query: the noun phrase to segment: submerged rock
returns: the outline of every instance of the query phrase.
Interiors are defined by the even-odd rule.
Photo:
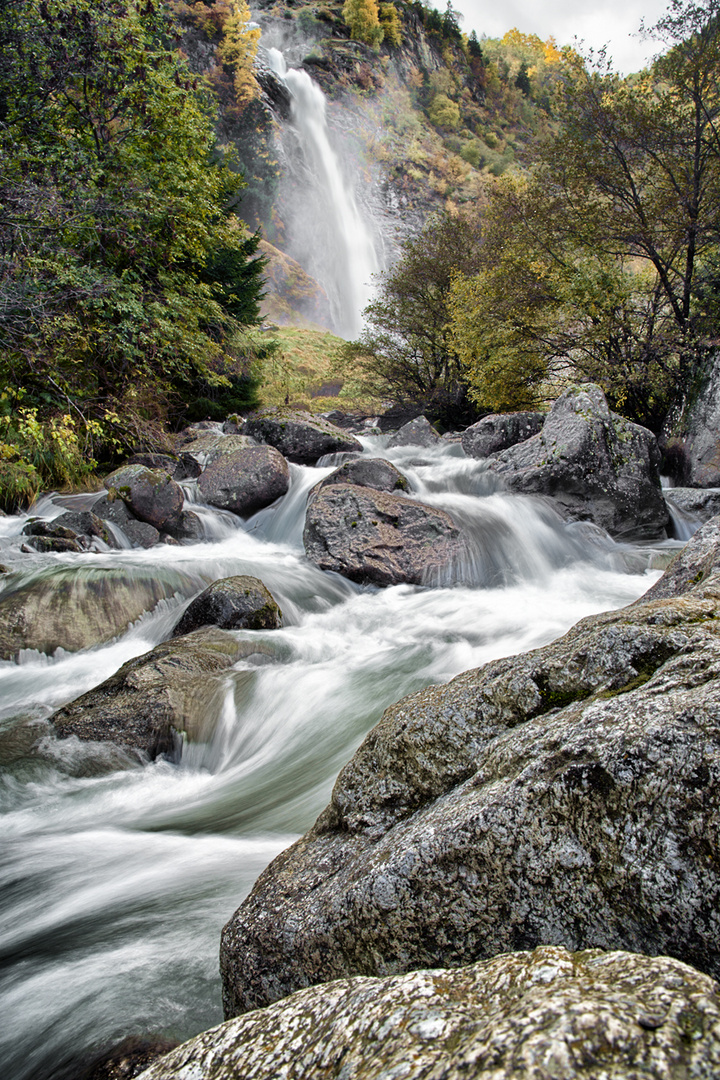
[[[151,758],[163,753],[179,756],[178,735],[184,735],[191,741],[205,741],[211,736],[218,714],[225,680],[213,677],[223,672],[248,652],[248,646],[222,630],[205,628],[159,645],[149,652],[129,661],[105,682],[59,710],[50,718],[60,739],[75,736],[82,740],[109,741]],[[254,674],[247,672],[239,677],[250,681]]]
[[[675,956],[716,977],[720,974],[720,618],[719,521],[707,524],[666,572],[670,595],[583,620],[559,641],[524,655],[499,660],[408,697],[389,708],[337,779],[331,803],[308,833],[274,861],[224,929],[221,952],[226,1016],[264,1005],[307,985],[353,975],[385,975],[423,967],[457,966],[512,950],[552,943],[574,949],[599,947]]]
[[[572,520],[591,520],[617,538],[650,539],[662,537],[669,518],[659,479],[660,451],[651,432],[611,412],[599,387],[588,384],[569,389],[554,404],[540,433],[496,455],[488,467],[513,491],[550,496],[561,514]]]
[[[387,444],[388,448],[406,446],[418,446],[427,448],[436,445],[440,439],[438,432],[432,426],[424,415],[422,415],[403,425]]]
[[[223,629],[244,629],[263,630],[279,628],[282,624],[282,613],[271,593],[258,578],[247,575],[236,575],[213,583],[192,601],[173,630],[173,637],[185,634],[204,626],[216,626]]]
[[[207,466],[197,482],[203,498],[211,505],[221,509],[229,510],[241,516],[248,516],[269,505],[287,492],[289,485],[289,467],[284,457],[272,446],[249,446],[221,454]]]
[[[323,455],[345,452],[360,452],[363,446],[351,435],[321,417],[300,410],[280,409],[270,409],[248,417],[243,429],[243,433],[276,448],[291,462],[314,465]]]
[[[517,413],[493,414],[485,417],[465,430],[460,439],[464,451],[467,456],[482,459],[522,442],[539,433],[542,429],[546,414],[538,412],[515,412]]]
[[[275,1080],[279,1077],[308,1080],[324,1077],[361,1080],[398,1077],[407,1080],[553,1080],[587,1077],[593,1080],[674,1080],[678,1077],[715,1078],[720,1070],[720,985],[676,960],[593,950],[575,953],[554,947],[543,947],[452,970],[427,970],[394,977],[345,979],[301,991],[271,1006],[231,1020],[188,1041],[152,1065],[142,1080]]]
[[[156,567],[143,573],[132,569],[92,569],[81,572],[74,568],[54,570],[51,576],[40,576],[0,595],[0,659],[15,659],[22,649],[34,649],[49,654],[60,648],[72,652],[108,641],[124,631],[145,612],[153,609],[160,600],[172,596],[179,587],[177,575],[159,575]]]
[[[108,491],[110,499],[120,498],[127,504],[135,517],[151,525],[160,532],[170,532],[178,525],[183,507],[184,497],[181,487],[165,471],[149,469],[141,464],[123,466],[105,478],[104,485]]]
[[[393,494],[351,484],[341,483],[320,488],[308,504],[303,538],[307,557],[322,569],[335,571],[354,581],[385,586],[402,583],[420,584],[445,567],[462,552],[461,534],[449,515],[443,511]]]

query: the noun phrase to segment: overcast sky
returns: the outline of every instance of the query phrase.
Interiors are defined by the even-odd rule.
[[[461,27],[467,34],[475,30],[479,36],[500,37],[508,30],[515,27],[524,32],[537,34],[543,41],[552,34],[560,45],[574,43],[574,38],[584,40],[585,47],[597,50],[606,44],[616,70],[624,74],[639,70],[659,49],[652,41],[643,41],[636,35],[642,18],[651,26],[668,8],[664,0],[550,0],[453,0],[453,6],[465,16]],[[437,8],[444,11],[445,3],[436,1]]]

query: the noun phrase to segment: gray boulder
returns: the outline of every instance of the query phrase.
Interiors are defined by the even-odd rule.
[[[321,488],[309,501],[303,536],[306,554],[321,569],[334,571],[358,583],[384,586],[403,583],[420,584],[426,582],[461,554],[463,547],[459,530],[448,514],[441,510],[390,493],[342,483]]]
[[[720,490],[684,487],[675,487],[668,489],[664,492],[666,500],[683,512],[694,516],[703,522],[720,513]]]
[[[123,466],[104,479],[104,486],[108,491],[110,499],[119,498],[128,505],[131,511],[136,518],[151,525],[160,532],[170,532],[178,525],[183,507],[184,497],[181,487],[165,471],[149,469],[141,464]]]
[[[387,444],[388,448],[407,446],[418,446],[428,448],[436,445],[441,438],[438,433],[423,415],[403,425]]]
[[[125,502],[121,499],[115,498],[111,499],[105,495],[101,495],[93,505],[93,512],[101,519],[118,527],[132,546],[147,549],[160,542],[160,533],[158,529],[146,522],[138,520],[131,512]],[[182,513],[179,523],[182,527]]]
[[[311,491],[311,497],[324,487],[340,484],[348,484],[388,492],[407,491],[409,486],[407,479],[395,466],[381,458],[360,457],[347,461],[318,483]]]
[[[455,966],[542,944],[672,955],[716,977],[720,972],[720,642],[715,628],[720,611],[718,521],[699,534],[700,568],[686,581],[694,540],[667,572],[671,595],[585,619],[555,643],[521,656],[498,660],[410,696],[390,707],[337,779],[331,802],[310,831],[271,864],[223,931],[221,958],[226,1016],[256,1008],[311,984],[359,974],[381,976],[424,967]]]
[[[551,496],[558,511],[570,520],[591,520],[618,539],[655,539],[663,536],[669,517],[659,481],[660,453],[655,439],[650,431],[609,411],[603,391],[592,383],[566,391],[554,404],[540,433],[496,455],[488,467],[514,492]]]
[[[204,626],[216,626],[223,629],[242,629],[265,630],[279,628],[282,624],[282,613],[271,593],[258,578],[247,575],[238,575],[214,582],[190,603],[173,630],[173,637],[185,634]]]
[[[693,392],[683,413],[677,421],[665,443],[664,449],[667,466],[677,482],[692,487],[720,487],[720,353],[716,353],[706,366],[706,375]]]
[[[183,735],[190,741],[207,741],[212,734],[221,706],[225,683],[220,675],[250,651],[250,647],[236,640],[233,635],[217,629],[203,629],[157,646],[151,651],[129,661],[105,682],[59,710],[50,718],[60,739],[73,736],[83,740],[112,742],[144,758],[166,753],[178,759],[182,744],[178,736]],[[239,678],[251,680],[253,672],[241,673]]]
[[[314,464],[324,455],[345,452],[360,452],[363,446],[351,435],[321,417],[300,410],[276,409],[265,410],[248,417],[243,428],[243,433],[277,449],[290,461],[301,464]]]
[[[249,446],[222,454],[210,463],[197,481],[202,497],[211,505],[234,512],[241,516],[248,516],[269,505],[288,491],[290,475],[287,460],[272,446]]]
[[[68,569],[57,569],[51,578],[41,577],[20,583],[18,588],[4,591],[0,599],[0,659],[16,659],[21,649],[34,649],[51,655],[59,647],[71,652],[111,640],[162,599],[171,597],[182,585],[178,575],[171,572],[164,574],[155,568],[144,573],[137,569]]]
[[[461,441],[465,454],[469,457],[481,459],[506,449],[528,439],[540,432],[545,420],[545,414],[538,412],[518,412],[512,413],[488,415],[462,432]]]
[[[118,546],[111,532],[100,518],[92,512],[86,511],[68,511],[49,521],[41,519],[32,519],[23,527],[22,534],[31,538],[26,542],[37,551],[72,551],[79,552],[92,550],[96,539],[100,540],[107,546],[113,548]]]
[[[346,979],[301,991],[269,1007],[229,1021],[198,1036],[154,1063],[142,1076],[143,1080],[275,1080],[280,1077],[309,1080],[326,1077],[338,1080],[567,1080],[582,1077],[592,1080],[674,1080],[680,1077],[714,1080],[720,1072],[720,988],[715,981],[674,960],[592,950],[573,954],[561,948],[543,947],[452,970],[419,971],[395,977]]]

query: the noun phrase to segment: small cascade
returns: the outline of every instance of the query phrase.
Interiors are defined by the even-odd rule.
[[[287,87],[292,97],[292,122],[297,141],[298,153],[290,163],[293,185],[292,197],[289,202],[293,219],[289,226],[288,251],[324,288],[329,298],[335,331],[348,338],[356,337],[362,326],[362,312],[372,295],[371,276],[379,269],[373,241],[358,209],[352,187],[331,144],[326,113],[326,99],[320,87],[303,70],[288,68],[282,53],[275,47],[267,50],[271,68]]]

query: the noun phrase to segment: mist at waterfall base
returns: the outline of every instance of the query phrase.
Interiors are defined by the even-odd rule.
[[[332,140],[327,120],[327,101],[321,89],[304,70],[289,68],[280,49],[269,47],[266,54],[271,68],[285,84],[291,96],[291,122],[278,131],[285,171],[276,205],[283,220],[282,249],[299,263],[322,287],[328,298],[332,331],[346,338],[357,338],[362,326],[362,313],[372,296],[372,275],[380,269],[371,232],[358,207],[354,189],[358,174],[357,164],[351,157],[342,163]]]
[[[22,653],[19,663],[0,663],[0,753],[4,761],[0,791],[2,822],[0,946],[2,953],[0,1070],[5,1080],[35,1080],[73,1074],[71,1065],[129,1035],[160,1034],[181,1040],[222,1020],[218,958],[220,931],[266,864],[310,825],[329,799],[335,776],[388,705],[407,693],[498,657],[533,648],[554,639],[585,615],[632,602],[658,578],[651,548],[616,545],[592,525],[565,524],[542,502],[496,491],[483,462],[465,458],[457,445],[383,450],[383,439],[365,439],[366,453],[390,458],[409,476],[414,497],[449,510],[470,536],[464,557],[433,587],[364,588],[312,566],[303,555],[302,530],[307,492],[331,467],[293,467],[289,494],[247,521],[199,504],[192,483],[186,494],[206,525],[205,543],[84,554],[19,555],[21,517],[0,519],[0,560],[14,572],[2,579],[4,589],[70,572],[80,576],[101,567],[122,567],[131,582],[162,576],[176,590],[116,640],[79,653]],[[34,749],[34,723],[111,675],[121,664],[167,638],[187,601],[211,580],[239,573],[257,575],[270,588],[285,614],[285,627],[271,632],[237,631],[238,637],[257,644],[252,656],[228,671],[217,709],[217,726],[209,743],[186,746],[180,761],[133,765],[106,746],[45,736]],[[46,498],[39,509],[46,517],[63,509]]]

